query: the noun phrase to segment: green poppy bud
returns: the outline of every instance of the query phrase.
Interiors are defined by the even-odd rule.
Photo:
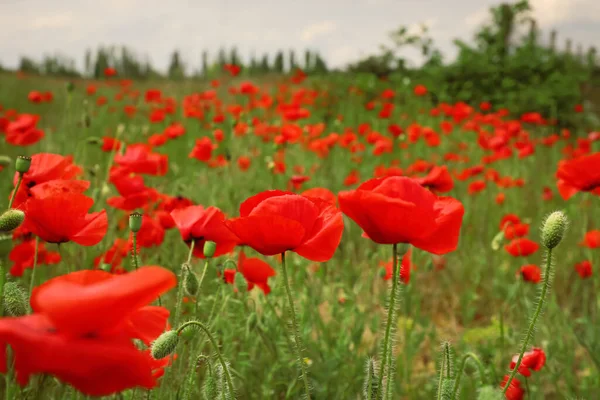
[[[173,330],[169,330],[160,335],[152,344],[151,349],[151,354],[154,359],[161,359],[166,357],[170,355],[175,351],[176,347],[179,342],[179,336],[177,332]]]
[[[26,214],[22,211],[17,209],[9,209],[0,215],[0,232],[9,232],[15,229],[20,226],[23,222]]]
[[[15,167],[18,172],[22,174],[26,173],[29,169],[32,161],[31,157],[23,156],[18,156],[15,163]]]
[[[548,250],[552,249],[558,245],[561,241],[567,228],[568,220],[566,216],[563,212],[559,211],[555,211],[548,216],[543,224],[542,229],[542,243]]]
[[[184,288],[187,294],[194,297],[197,293],[199,288],[199,281],[195,273],[190,270],[192,269],[186,268],[184,273],[184,277],[183,282]]]
[[[66,89],[69,93],[73,92],[75,88],[75,84],[72,82],[68,82],[66,85]]]
[[[0,155],[0,166],[5,167],[11,165],[12,161],[12,159],[8,156],[4,155]]]
[[[129,215],[129,226],[131,231],[135,233],[136,233],[141,229],[142,221],[142,214],[135,212]]]
[[[204,242],[203,253],[206,258],[210,258],[214,256],[216,249],[216,243],[211,241],[207,241],[205,243]]]
[[[28,311],[28,306],[27,295],[23,289],[18,285],[14,282],[7,282],[4,286],[4,313],[9,316],[16,317],[20,317],[26,315]]]

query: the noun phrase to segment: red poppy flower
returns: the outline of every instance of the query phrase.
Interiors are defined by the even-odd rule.
[[[252,290],[256,286],[260,288],[264,293],[266,295],[270,293],[271,289],[268,283],[268,278],[275,276],[276,274],[273,268],[266,262],[258,258],[247,258],[242,250],[240,251],[238,259],[238,270],[245,278],[248,284],[248,291]]]
[[[118,139],[110,137],[103,137],[102,140],[102,145],[101,150],[105,152],[110,152],[119,150],[122,144]]]
[[[90,396],[104,396],[138,386],[149,389],[156,386],[155,371],[157,367],[145,353],[137,349],[131,339],[139,339],[148,345],[165,329],[169,311],[161,307],[146,306],[163,293],[176,286],[176,276],[171,272],[159,267],[142,267],[136,272],[118,276],[102,271],[87,270],[73,273],[55,278],[34,289],[30,303],[35,314],[18,318],[7,318],[0,320],[0,343],[3,349],[0,353],[0,372],[7,372],[6,344],[12,346],[17,383],[26,386],[32,374],[50,374]]]
[[[413,267],[411,263],[411,259],[412,249],[409,249],[404,255],[401,261],[400,268],[400,279],[402,283],[408,284],[410,280],[410,272]],[[388,280],[392,278],[393,270],[393,260],[384,264],[385,271],[384,280]]]
[[[159,195],[155,189],[146,187],[142,176],[130,176],[130,174],[126,174],[116,173],[111,176],[110,182],[114,184],[117,190],[121,196],[115,196],[107,199],[107,204],[115,208],[127,211],[132,211],[138,208],[143,208],[151,202],[155,202]]]
[[[44,132],[36,127],[39,117],[38,115],[24,114],[20,114],[16,120],[9,122],[5,129],[5,141],[16,146],[26,146],[34,144],[41,140],[44,136]]]
[[[111,77],[116,76],[117,72],[115,68],[110,67],[106,67],[104,70],[104,73],[105,77]]]
[[[9,258],[13,263],[10,270],[10,274],[13,276],[19,277],[23,275],[25,269],[33,268],[35,253],[35,240],[28,240],[15,246],[9,253]],[[61,257],[59,253],[46,250],[44,242],[38,243],[37,260],[37,268],[41,265],[52,265],[57,264],[61,261]]]
[[[589,154],[572,160],[559,162],[558,169],[556,174],[557,180],[557,186],[560,194],[565,200],[571,197],[578,191],[593,191],[600,188],[600,152]]]
[[[120,166],[125,168],[129,172],[159,176],[162,176],[166,174],[168,169],[168,157],[169,156],[151,152],[151,147],[141,144],[127,146],[125,154],[121,155],[117,154],[114,158],[115,163]]]
[[[593,230],[587,232],[584,237],[584,241],[580,242],[580,246],[587,247],[592,249],[600,247],[600,230]]]
[[[518,237],[522,237],[528,235],[530,226],[529,224],[521,223],[517,223],[515,224],[506,224],[503,229],[504,233],[504,237],[509,240],[511,240]]]
[[[100,242],[106,233],[108,226],[106,211],[96,212],[88,214],[89,209],[93,206],[93,199],[78,193],[61,193],[49,197],[39,198],[31,198],[25,203],[24,208],[26,216],[24,227],[48,243],[61,243],[72,241],[85,246],[91,246]]]
[[[377,243],[386,244],[409,243],[420,249],[436,254],[443,254],[455,250],[457,246],[464,213],[464,208],[458,200],[448,197],[438,197],[412,179],[405,177],[392,177],[371,179],[359,186],[356,190],[340,192],[338,196],[339,203],[342,211],[359,225],[370,239]]]
[[[514,378],[511,382],[509,387],[505,394],[506,400],[523,400],[525,394],[525,390],[521,386],[519,379]],[[507,382],[508,382],[509,376],[505,375],[500,387],[503,388],[505,387]]]
[[[223,212],[215,207],[209,207],[205,209],[202,205],[192,206],[171,211],[171,216],[180,232],[182,238],[189,247],[192,241],[195,243],[194,248],[193,255],[197,257],[204,258],[203,251],[204,245],[206,241],[211,241],[216,243],[216,249],[214,257],[222,255],[231,252],[238,243],[238,238],[224,225],[225,217]]]
[[[296,252],[303,257],[313,261],[323,262],[329,260],[333,255],[341,239],[343,228],[343,219],[340,211],[325,201],[277,190],[263,192],[249,198],[240,205],[240,217],[226,221],[226,225],[239,237],[241,243],[249,246],[264,255],[274,255],[290,251]]]
[[[206,162],[206,161],[210,160],[212,156],[212,151],[217,147],[211,141],[209,137],[204,137],[200,139],[197,139],[194,147],[188,157],[197,159],[197,160]]]
[[[335,194],[328,189],[319,187],[308,189],[301,193],[302,196],[316,198],[320,199],[334,206],[336,205],[337,201]]]
[[[453,179],[450,175],[446,166],[439,167],[435,165],[430,171],[426,177],[414,179],[420,184],[436,192],[444,193],[449,191],[453,189],[454,185]]]
[[[107,264],[111,266],[111,273],[114,273],[120,269],[122,261],[126,258],[130,250],[130,246],[127,239],[116,238],[112,246],[103,254],[99,256],[94,259],[94,266],[97,268],[101,266],[101,264]]]
[[[486,182],[483,180],[478,180],[470,183],[468,187],[468,193],[471,195],[476,194],[482,191],[486,188]]]
[[[520,273],[524,280],[528,282],[537,283],[541,282],[541,270],[538,266],[531,264],[530,265],[526,265],[521,267],[520,269]]]
[[[539,249],[539,245],[535,242],[527,238],[518,238],[513,240],[505,246],[505,250],[510,254],[515,257],[520,256],[528,256],[534,253]]]
[[[41,93],[37,91],[31,91],[28,95],[28,100],[32,103],[41,103],[43,99]]]
[[[575,264],[575,269],[576,271],[583,280],[592,276],[592,265],[590,261],[586,260]]]
[[[423,96],[427,94],[427,88],[423,85],[419,85],[416,85],[414,89],[414,94],[417,96]]]
[[[525,377],[529,377],[531,374],[531,370],[535,371],[539,371],[544,365],[546,360],[546,356],[543,350],[539,348],[534,347],[531,351],[524,353],[521,364],[518,369],[518,372]],[[515,367],[519,357],[519,355],[514,355],[509,367],[512,371]]]

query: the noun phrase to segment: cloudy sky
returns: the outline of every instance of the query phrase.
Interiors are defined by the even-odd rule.
[[[338,67],[377,50],[379,44],[387,42],[387,34],[401,25],[417,27],[419,23],[426,23],[437,46],[450,58],[453,54],[452,39],[457,38],[468,39],[479,25],[486,20],[488,7],[501,2],[486,0],[244,0],[0,0],[0,64],[16,67],[20,56],[25,55],[38,59],[44,54],[57,52],[73,57],[81,68],[85,49],[103,44],[124,44],[147,56],[160,70],[167,67],[171,51],[178,47],[188,65],[199,66],[201,50],[208,49],[213,55],[219,47],[236,45],[243,56],[285,49],[314,49],[320,51],[330,66]],[[562,47],[567,37],[587,47],[594,45],[600,48],[600,0],[531,0],[540,28],[548,33],[553,27],[559,31],[559,43]]]

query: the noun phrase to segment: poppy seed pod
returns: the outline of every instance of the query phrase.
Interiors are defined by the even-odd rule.
[[[27,301],[27,296],[23,289],[18,285],[14,282],[7,282],[4,286],[4,314],[13,317],[20,317],[26,315],[28,310]]]
[[[568,220],[566,216],[563,212],[559,211],[555,211],[548,216],[542,226],[542,244],[548,249],[552,249],[558,245],[562,239],[567,228]]]
[[[204,243],[203,252],[204,256],[207,258],[213,257],[216,251],[216,243],[211,241],[207,241]]]
[[[129,215],[129,226],[131,231],[135,233],[136,233],[141,229],[142,223],[142,215],[139,213],[135,212]]]
[[[23,156],[18,156],[15,163],[15,167],[18,172],[22,174],[28,172],[32,161],[31,157]]]
[[[177,345],[179,341],[179,336],[177,332],[173,330],[169,330],[160,335],[152,344],[151,349],[151,354],[153,358],[157,360],[162,359],[170,355],[174,352]]]
[[[9,232],[15,229],[20,226],[23,222],[26,214],[22,211],[17,209],[9,209],[0,215],[0,232]]]

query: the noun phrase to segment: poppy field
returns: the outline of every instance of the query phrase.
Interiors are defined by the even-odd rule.
[[[598,277],[600,166],[599,133],[583,122],[584,108],[577,104],[568,112],[575,123],[567,127],[550,115],[519,113],[492,103],[439,102],[431,92],[436,90],[418,81],[345,76],[311,77],[299,70],[269,79],[247,79],[231,64],[217,80],[198,82],[133,82],[106,68],[103,79],[70,81],[15,74],[0,74],[0,312],[0,389],[6,399],[482,399],[594,399],[600,397],[600,281]]]

